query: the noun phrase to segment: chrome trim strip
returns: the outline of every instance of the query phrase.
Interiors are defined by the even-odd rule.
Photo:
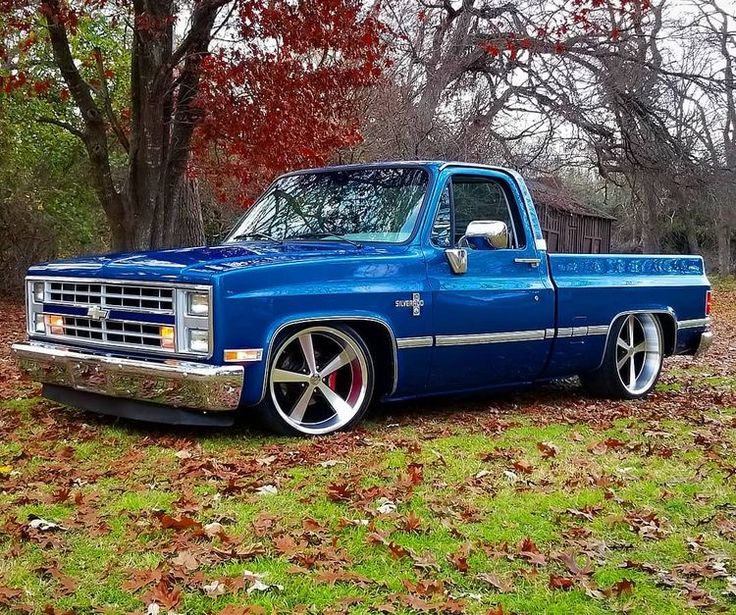
[[[230,411],[238,408],[244,381],[244,370],[242,366],[220,366],[174,360],[158,361],[128,359],[79,351],[65,346],[35,342],[13,344],[12,350],[18,361],[20,368],[36,381],[104,395],[150,402],[171,406],[210,411]]]
[[[417,337],[396,338],[397,349],[428,347],[433,346],[434,340],[433,336],[421,336]]]
[[[536,341],[545,339],[545,329],[539,330],[517,331],[477,334],[453,335],[440,335],[435,337],[437,347],[446,346],[465,345],[515,342]]]
[[[712,320],[710,317],[678,321],[678,329],[685,329],[702,327],[706,327],[711,326]]]
[[[545,338],[554,338],[555,336],[556,330],[553,328],[547,328],[549,329],[545,329]]]
[[[580,337],[584,337],[602,335],[606,335],[609,329],[609,325],[595,325],[593,326],[561,327],[557,329],[556,337],[561,338]],[[548,335],[548,337],[552,337],[552,335]]]
[[[382,325],[389,334],[391,340],[393,356],[393,380],[392,387],[388,394],[391,395],[396,391],[398,384],[398,350],[396,337],[390,325],[385,321],[377,317],[359,316],[348,316],[331,315],[327,316],[317,316],[292,320],[281,324],[273,333],[267,341],[268,348],[265,367],[261,394],[259,402],[263,400],[265,396],[268,380],[268,373],[270,366],[273,351],[274,341],[278,336],[281,331],[290,326],[308,323],[321,322],[329,323],[333,321],[373,322]]]

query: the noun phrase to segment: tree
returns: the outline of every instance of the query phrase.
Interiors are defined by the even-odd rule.
[[[649,0],[568,0],[558,3],[521,0],[515,2],[470,0],[437,2],[421,0],[400,0],[386,5],[383,16],[392,35],[393,63],[389,93],[384,99],[378,98],[378,105],[390,105],[396,124],[393,134],[387,134],[387,128],[374,122],[380,139],[391,144],[398,155],[422,156],[457,155],[474,159],[494,149],[510,162],[524,167],[549,147],[549,138],[567,118],[570,91],[560,89],[556,74],[575,66],[589,68],[598,59],[614,53],[616,42],[637,36],[635,28],[648,13]],[[538,138],[538,146],[529,151],[529,141]],[[515,147],[523,141],[526,148]]]
[[[287,0],[195,0],[188,4],[165,0],[39,0],[35,2],[0,0],[1,28],[8,36],[0,54],[2,66],[0,90],[25,90],[28,95],[66,97],[70,104],[63,117],[41,118],[76,135],[85,145],[98,198],[108,220],[114,248],[132,249],[202,242],[203,234],[200,206],[191,191],[191,178],[207,174],[222,188],[230,178],[238,182],[271,174],[291,165],[325,160],[337,146],[357,140],[357,121],[351,103],[355,90],[372,82],[380,73],[382,49],[378,19],[357,0],[330,0],[294,3]],[[118,105],[114,95],[125,75],[112,71],[101,45],[87,46],[84,28],[92,22],[107,32],[124,30],[129,54],[129,99]],[[45,47],[50,67],[35,63]]]

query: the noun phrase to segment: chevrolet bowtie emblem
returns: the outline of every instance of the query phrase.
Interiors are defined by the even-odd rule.
[[[87,311],[87,316],[93,320],[103,320],[108,317],[109,311],[98,306],[90,306]]]

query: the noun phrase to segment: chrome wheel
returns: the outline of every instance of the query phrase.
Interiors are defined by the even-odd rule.
[[[639,395],[646,392],[655,382],[660,370],[663,352],[661,331],[660,326],[656,318],[650,314],[631,314],[624,318],[617,335],[616,344],[616,369],[619,380],[626,391],[631,395]]]
[[[369,394],[370,380],[369,359],[360,344],[343,330],[325,326],[316,326],[302,330],[288,338],[280,346],[270,367],[269,380],[271,400],[280,417],[293,429],[306,434],[323,434],[338,430],[350,423],[362,411]]]

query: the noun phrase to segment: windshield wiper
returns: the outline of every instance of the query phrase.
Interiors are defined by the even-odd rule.
[[[245,239],[250,238],[258,238],[263,239],[277,243],[281,244],[284,240],[277,239],[268,234],[260,232],[247,232],[236,235],[229,241],[236,241]]]
[[[326,231],[320,232],[312,231],[286,237],[285,239],[318,239],[332,237],[342,240],[358,248],[363,248],[363,245],[353,240],[346,237],[342,234],[334,232]]]

